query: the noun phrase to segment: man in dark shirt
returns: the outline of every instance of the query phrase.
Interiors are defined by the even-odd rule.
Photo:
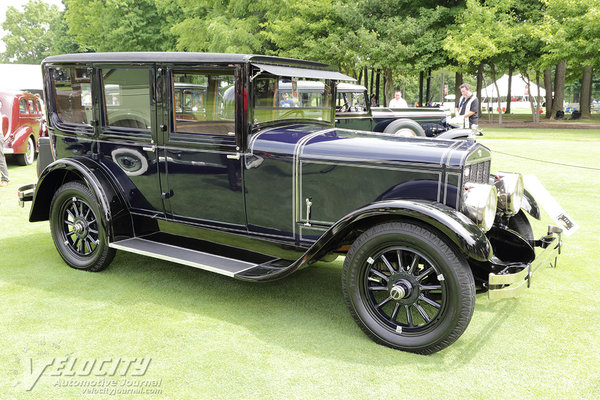
[[[462,94],[457,105],[456,111],[456,115],[463,116],[465,121],[465,128],[477,129],[478,121],[479,100],[476,97],[471,91],[470,84],[465,83],[460,86],[461,94]]]

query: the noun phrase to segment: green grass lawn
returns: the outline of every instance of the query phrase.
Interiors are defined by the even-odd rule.
[[[17,207],[16,187],[36,180],[34,167],[10,166],[11,186],[0,189],[0,344],[0,399],[50,399],[115,398],[109,394],[86,395],[81,387],[60,387],[65,381],[75,384],[101,378],[61,375],[56,363],[43,374],[31,392],[24,389],[31,383],[30,366],[36,371],[53,358],[81,361],[152,358],[144,376],[105,376],[105,381],[115,380],[119,386],[155,380],[159,394],[121,394],[119,398],[226,399],[306,398],[407,399],[597,399],[600,392],[600,299],[598,295],[600,247],[596,230],[600,224],[600,130],[512,130],[486,127],[480,142],[493,149],[493,169],[534,173],[581,227],[565,244],[557,269],[544,269],[535,276],[532,287],[519,299],[491,302],[480,293],[471,323],[461,338],[449,348],[428,357],[392,350],[370,341],[354,323],[343,302],[340,279],[342,262],[321,263],[279,282],[264,284],[246,283],[177,264],[121,252],[103,273],[80,272],[67,267],[54,249],[47,222],[28,223],[28,210]]]

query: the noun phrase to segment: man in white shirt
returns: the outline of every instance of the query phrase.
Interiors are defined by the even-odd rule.
[[[408,106],[407,101],[402,98],[402,94],[400,90],[396,90],[394,99],[392,99],[389,103],[389,108],[407,108]]]

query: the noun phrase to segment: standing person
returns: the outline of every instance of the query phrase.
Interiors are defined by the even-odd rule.
[[[478,124],[478,117],[479,101],[475,95],[471,92],[471,88],[468,83],[464,83],[459,87],[462,95],[460,98],[456,108],[456,115],[464,117],[464,128],[470,128],[476,131]]]
[[[395,93],[395,97],[389,103],[389,108],[407,108],[408,106],[406,100],[402,98],[402,94],[400,90],[396,90]]]
[[[8,185],[8,171],[5,157],[3,148],[4,144],[4,136],[6,132],[0,128],[0,176],[1,174],[0,181],[0,187],[4,187]],[[0,124],[2,124],[3,117],[1,112],[0,115]],[[1,108],[1,102],[0,105]]]

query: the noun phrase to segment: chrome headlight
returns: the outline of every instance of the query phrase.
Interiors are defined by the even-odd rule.
[[[497,204],[497,191],[496,187],[492,185],[472,183],[467,183],[464,189],[463,193],[462,212],[464,213],[480,227],[486,231],[488,231],[493,225],[495,219]]]
[[[500,172],[495,175],[495,180],[494,185],[497,189],[498,193],[498,208],[503,211],[505,215],[512,216],[518,213],[521,207],[524,195],[524,185],[522,175],[517,173],[512,173]]]

